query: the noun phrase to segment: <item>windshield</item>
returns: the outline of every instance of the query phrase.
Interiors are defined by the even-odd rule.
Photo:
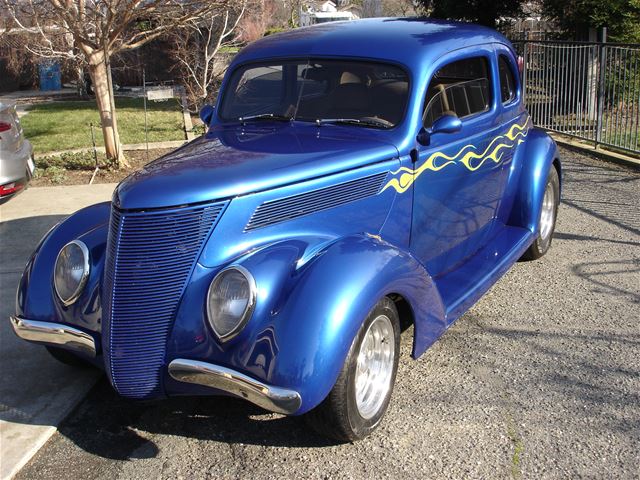
[[[408,75],[400,68],[389,64],[357,61],[315,60],[300,60],[248,65],[235,70],[229,82],[222,100],[220,116],[223,121],[276,120],[295,120],[322,123],[343,123],[358,126],[376,128],[391,128],[401,122],[404,114],[408,95]]]

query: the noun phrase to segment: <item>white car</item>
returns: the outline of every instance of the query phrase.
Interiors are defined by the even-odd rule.
[[[17,193],[24,189],[33,175],[35,167],[33,160],[33,151],[31,143],[24,138],[23,131],[16,110],[15,104],[7,104],[0,102],[0,203],[3,203]]]

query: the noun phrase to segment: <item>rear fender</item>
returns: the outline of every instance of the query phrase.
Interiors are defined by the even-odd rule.
[[[520,162],[514,162],[512,166],[510,185],[512,189],[513,205],[508,221],[509,225],[526,228],[536,235],[548,172],[556,165],[561,179],[561,169],[556,145],[552,138],[541,129],[533,128],[529,133],[526,139]],[[514,170],[519,168],[519,172]]]

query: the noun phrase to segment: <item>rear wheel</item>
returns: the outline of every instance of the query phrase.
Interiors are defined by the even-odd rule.
[[[326,399],[317,407],[306,415],[308,422],[320,434],[342,441],[352,441],[361,439],[367,436],[379,425],[390,401],[398,365],[400,341],[400,325],[398,313],[394,303],[386,296],[371,311],[355,337],[336,383]]]
[[[560,185],[558,173],[555,167],[552,166],[548,175],[538,225],[538,234],[535,240],[526,252],[521,256],[525,260],[534,260],[543,256],[550,248],[555,227],[560,196]]]
[[[50,355],[60,362],[69,366],[86,368],[93,367],[90,363],[76,355],[72,353],[67,350],[55,347],[49,346],[45,346]]]

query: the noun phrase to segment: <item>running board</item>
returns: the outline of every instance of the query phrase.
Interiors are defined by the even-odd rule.
[[[462,315],[488,291],[493,285],[522,255],[533,241],[534,237],[530,230],[518,227],[504,226],[493,239],[489,241],[485,247],[456,269],[434,280],[442,298],[446,313],[446,324],[449,325]]]

